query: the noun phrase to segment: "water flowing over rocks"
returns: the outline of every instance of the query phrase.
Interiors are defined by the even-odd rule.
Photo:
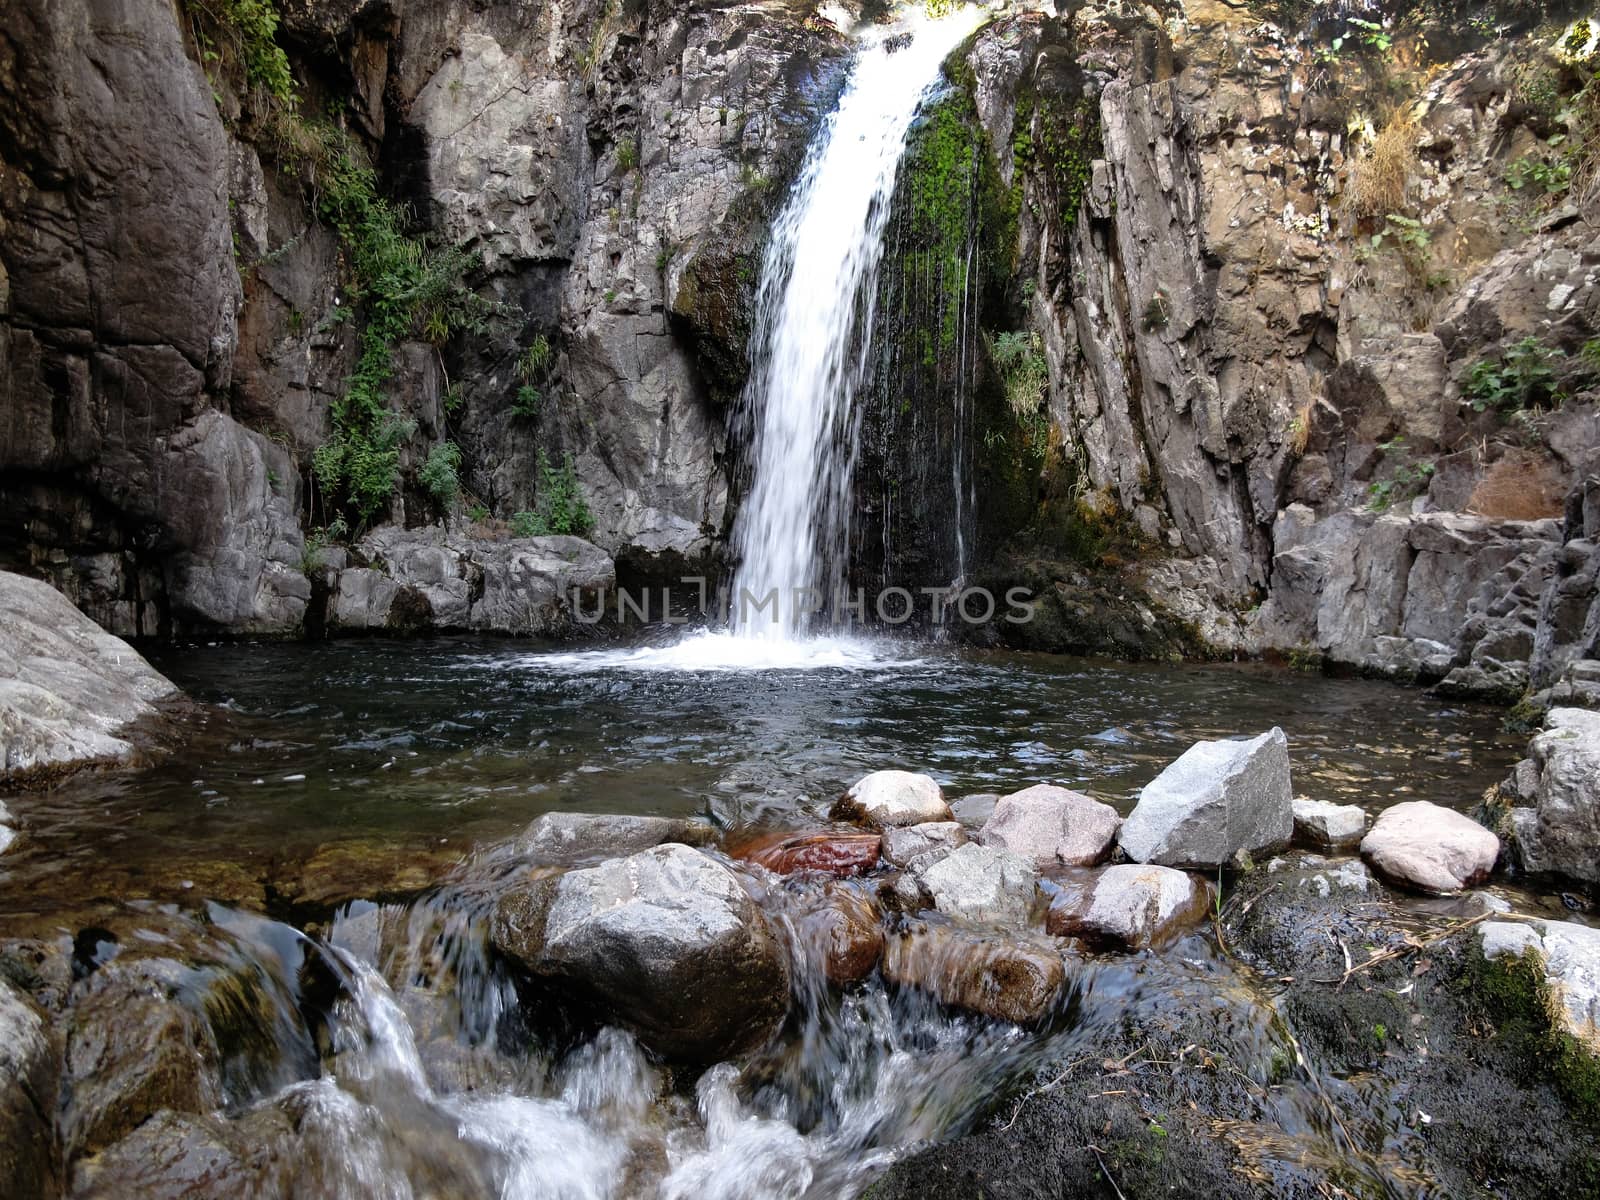
[[[986,935],[942,925],[920,923],[888,935],[882,968],[885,978],[899,985],[921,988],[947,1003],[1000,1020],[1026,1025],[1042,1020],[1051,1011],[1063,988],[1066,972],[1058,949],[1046,940]]]
[[[1083,794],[1051,785],[1037,785],[1000,798],[978,835],[979,842],[1015,853],[1039,871],[1056,865],[1091,866],[1103,860],[1109,852],[1121,822],[1116,810]]]
[[[539,817],[514,842],[515,853],[535,863],[578,864],[637,853],[668,843],[679,843],[692,846],[711,845],[716,839],[716,830],[709,823],[695,820],[644,816],[551,812]]]
[[[0,571],[0,605],[7,617],[0,625],[0,780],[18,779],[93,764],[127,763],[165,722],[159,704],[176,696],[177,689],[122,640],[104,632],[47,583]]]
[[[1196,743],[1141,791],[1139,801],[1118,832],[1118,844],[1133,861],[1211,870],[1232,863],[1241,852],[1252,855],[1287,844],[1293,833],[1292,797],[1286,736],[1277,728],[1248,741],[1213,741]]]
[[[833,812],[835,819],[858,821],[882,829],[891,827],[950,821],[954,818],[937,782],[929,776],[900,770],[885,770],[871,773],[855,783],[835,805]]]
[[[1298,840],[1323,849],[1345,849],[1358,845],[1367,829],[1367,818],[1363,809],[1356,805],[1337,805],[1330,802],[1296,798],[1293,802],[1294,836]]]
[[[613,1018],[624,1022],[657,1051],[675,1058],[705,1058],[757,1044],[769,1035],[784,1011],[788,983],[785,963],[767,923],[734,873],[702,852],[683,845],[670,844],[521,886],[498,904],[493,929],[495,946],[537,977],[558,980],[594,998]]]
[[[1122,864],[1104,868],[1089,880],[1068,888],[1061,899],[1053,901],[1046,918],[1046,930],[1055,935],[1080,937],[1094,944],[1107,944],[1123,950],[1140,950],[1165,942],[1203,920],[1211,904],[1209,886],[1184,872],[1161,866]]]
[[[995,923],[1017,926],[1027,925],[1036,894],[1035,873],[1024,860],[1006,851],[976,843],[968,843],[916,871],[916,877],[939,911],[955,918],[976,923]]]
[[[1381,813],[1361,842],[1361,855],[1379,872],[1390,879],[1428,893],[1448,895],[1482,882],[1492,873],[1501,847],[1496,835],[1461,813],[1428,802],[1414,801],[1394,805]]]
[[[1600,883],[1600,714],[1572,708],[1553,708],[1547,715],[1544,729],[1530,742],[1530,757],[1516,768],[1510,780],[1500,788],[1502,798],[1524,802],[1510,811],[1509,837],[1523,869],[1534,874],[1556,874],[1591,883]]]
[[[733,856],[757,863],[777,873],[786,875],[799,871],[812,871],[838,876],[854,875],[873,868],[879,861],[884,839],[876,834],[821,833],[787,835],[777,834],[759,837],[733,851]]]

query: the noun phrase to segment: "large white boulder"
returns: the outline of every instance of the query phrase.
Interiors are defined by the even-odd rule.
[[[1036,875],[1025,861],[1006,851],[969,842],[917,872],[921,885],[933,899],[936,910],[968,922],[1022,926],[1028,922],[1036,891]]]
[[[1243,741],[1204,741],[1195,744],[1142,790],[1138,803],[1119,831],[1118,842],[1133,861],[1184,868],[1213,869],[1233,862],[1240,851],[1253,855],[1287,844],[1293,833],[1292,795],[1286,737],[1279,727]]]
[[[1122,949],[1137,950],[1166,941],[1203,920],[1210,905],[1210,887],[1185,872],[1157,865],[1120,864],[1103,869],[1086,888],[1071,890],[1061,904],[1053,906],[1047,918],[1047,930],[1053,934],[1082,937],[1092,942],[1107,943]]]
[[[885,828],[954,820],[937,782],[928,775],[898,770],[882,770],[870,774],[855,782],[834,807],[834,819],[857,821],[880,829]]]
[[[1081,793],[1053,785],[1036,785],[1002,797],[977,837],[981,843],[1010,851],[1040,870],[1056,866],[1091,866],[1103,860],[1112,847],[1121,819],[1114,808]]]
[[[1485,880],[1493,871],[1499,852],[1499,839],[1495,834],[1459,812],[1422,800],[1397,804],[1382,813],[1361,843],[1361,854],[1380,874],[1393,881],[1430,894],[1451,895]]]

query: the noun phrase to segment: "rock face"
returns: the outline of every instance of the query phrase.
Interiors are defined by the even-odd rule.
[[[1081,937],[1092,942],[1129,950],[1141,950],[1167,941],[1203,920],[1210,906],[1209,886],[1184,872],[1161,866],[1122,864],[1103,869],[1084,887],[1072,889],[1063,901],[1053,904],[1046,918],[1046,928],[1052,934]]]
[[[1293,833],[1292,797],[1286,736],[1276,728],[1249,741],[1203,741],[1193,746],[1143,789],[1137,804],[1117,835],[1121,848],[1133,861],[1211,870],[1229,863],[1242,851],[1253,855],[1288,843]]]
[[[1036,1023],[1050,1013],[1063,988],[1066,972],[1058,949],[1045,939],[985,936],[945,926],[920,925],[889,935],[884,954],[883,975],[890,982],[927,991],[944,1002],[997,1019],[1022,1024]]]
[[[516,853],[535,862],[571,865],[632,854],[664,844],[709,845],[715,841],[716,831],[709,823],[692,820],[644,816],[552,812],[539,817],[515,841]]]
[[[1483,881],[1492,873],[1499,853],[1500,841],[1493,833],[1462,814],[1428,802],[1405,802],[1384,810],[1360,844],[1362,856],[1381,874],[1396,882],[1433,894],[1453,894]]]
[[[1524,870],[1537,874],[1557,874],[1592,883],[1600,882],[1600,714],[1572,708],[1554,708],[1546,716],[1545,729],[1531,740],[1530,757],[1513,773],[1513,787],[1520,778],[1527,778],[1527,794],[1519,797],[1532,803],[1512,809],[1511,837]]]
[[[429,631],[471,631],[525,635],[546,635],[572,632],[580,621],[596,622],[605,611],[607,593],[615,594],[615,568],[610,556],[589,542],[569,536],[498,540],[479,536],[450,534],[441,528],[422,530],[379,529],[361,541],[355,549],[365,566],[345,566],[332,574],[328,624],[332,630],[415,633]]]
[[[0,978],[0,1188],[10,1197],[54,1195],[59,1175],[54,1148],[53,1114],[55,1110],[58,1064],[42,1017],[10,983]]]
[[[175,696],[177,689],[122,640],[105,633],[49,584],[0,571],[0,608],[7,616],[0,624],[0,782],[95,763],[129,762],[135,755],[138,739],[128,732],[130,724],[144,722],[146,736],[164,721],[156,703]]]
[[[531,885],[504,897],[495,911],[491,935],[498,948],[533,974],[565,983],[576,995],[591,997],[611,1019],[620,1020],[656,1051],[673,1058],[703,1060],[735,1053],[765,1040],[783,1016],[788,998],[787,964],[765,920],[733,873],[697,849],[669,844]]]
[[[1001,798],[977,837],[981,843],[1012,852],[1040,870],[1057,865],[1090,866],[1102,860],[1110,850],[1122,820],[1113,808],[1083,794],[1051,785],[1037,785]]]
[[[1366,831],[1367,819],[1364,810],[1354,805],[1335,805],[1330,802],[1296,798],[1293,802],[1294,837],[1298,840],[1323,849],[1340,849],[1357,845]]]
[[[917,878],[940,912],[968,922],[1022,926],[1028,922],[1036,891],[1035,876],[1028,864],[1009,852],[975,843],[967,843],[917,872]]]
[[[1485,957],[1491,961],[1504,955],[1519,956],[1531,950],[1539,953],[1547,981],[1559,1003],[1562,1026],[1596,1055],[1600,1055],[1600,930],[1570,922],[1534,922],[1527,923],[1509,922],[1487,922],[1480,927],[1480,940]]]
[[[835,819],[858,821],[880,829],[932,822],[946,822],[954,819],[937,782],[927,775],[897,770],[872,772],[855,783],[835,805],[833,812]]]

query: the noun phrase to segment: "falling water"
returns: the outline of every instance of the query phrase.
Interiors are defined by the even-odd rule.
[[[864,46],[837,107],[814,141],[799,179],[773,227],[759,283],[750,381],[744,399],[754,420],[753,481],[733,536],[739,563],[732,594],[732,625],[737,634],[792,642],[807,631],[809,612],[844,590],[858,418],[854,400],[870,361],[876,280],[897,172],[909,127],[943,60],[981,20],[981,9],[965,6],[943,20],[909,19],[910,44],[882,32]],[[772,595],[777,606],[755,606]]]

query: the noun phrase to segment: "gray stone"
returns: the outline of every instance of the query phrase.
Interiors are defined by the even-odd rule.
[[[1507,955],[1519,957],[1531,949],[1540,954],[1547,981],[1560,1005],[1561,1026],[1596,1054],[1600,1054],[1600,929],[1569,922],[1535,921],[1527,923],[1488,921],[1480,927],[1481,946],[1485,957],[1491,960]]]
[[[1537,874],[1556,874],[1591,883],[1600,882],[1600,713],[1571,708],[1554,708],[1546,715],[1544,730],[1533,738],[1530,746],[1532,770],[1538,772],[1532,785],[1531,806],[1513,810],[1512,829],[1517,853],[1525,870]],[[1519,766],[1515,778],[1528,774]]]
[[[0,976],[0,1192],[15,1198],[54,1195],[57,1181],[53,1126],[59,1064],[44,1019],[31,1003],[5,979]]]
[[[1414,801],[1395,805],[1382,812],[1361,843],[1361,854],[1383,877],[1430,894],[1449,895],[1484,881],[1493,871],[1499,852],[1499,838],[1464,814],[1428,802]]]
[[[998,794],[990,793],[977,793],[949,802],[953,816],[969,829],[979,829],[987,822],[1000,798]]]
[[[1210,906],[1210,887],[1187,873],[1163,866],[1122,864],[1105,868],[1097,873],[1087,888],[1070,892],[1067,902],[1052,907],[1047,918],[1047,929],[1054,934],[1080,937],[1129,950],[1140,950],[1166,941],[1204,920]]]
[[[1242,850],[1252,855],[1287,844],[1293,833],[1292,795],[1286,737],[1279,728],[1247,741],[1208,741],[1195,744],[1142,790],[1138,803],[1121,828],[1117,841],[1131,860],[1171,866],[1211,869],[1231,863]]]
[[[957,821],[944,821],[891,828],[884,831],[882,845],[882,857],[892,865],[904,868],[918,862],[928,865],[968,841],[964,827]]]
[[[940,912],[968,922],[1022,926],[1028,923],[1036,891],[1035,874],[1026,862],[1009,852],[969,842],[917,872],[917,878]]]
[[[631,1028],[650,1048],[670,1058],[700,1061],[734,1054],[763,1042],[782,1019],[788,1002],[788,965],[766,921],[733,871],[701,851],[668,843],[637,854],[520,885],[499,900],[491,924],[491,937],[499,950],[536,975],[562,982],[576,1003],[597,1003],[606,1016]]]
[[[1364,810],[1357,805],[1336,805],[1330,802],[1296,798],[1292,806],[1295,835],[1297,839],[1322,848],[1337,849],[1353,846],[1359,843],[1366,830],[1367,820]]]
[[[857,781],[836,804],[833,811],[834,819],[853,820],[880,829],[934,822],[947,822],[954,819],[937,782],[928,775],[896,770],[885,770],[872,773]]]
[[[717,830],[708,823],[698,820],[649,816],[552,812],[537,818],[515,841],[515,850],[521,856],[540,863],[576,864],[629,855],[668,843],[702,846],[714,845]]]
[[[982,843],[1010,851],[1040,870],[1056,865],[1089,866],[1102,861],[1110,849],[1121,821],[1115,809],[1079,792],[1050,785],[1036,785],[1002,797],[977,837]]]
[[[0,571],[0,609],[7,617],[0,625],[0,780],[10,780],[98,763],[127,763],[137,758],[141,740],[128,727],[142,722],[146,737],[165,723],[157,703],[176,696],[177,689],[122,640],[104,632],[47,583]]]

